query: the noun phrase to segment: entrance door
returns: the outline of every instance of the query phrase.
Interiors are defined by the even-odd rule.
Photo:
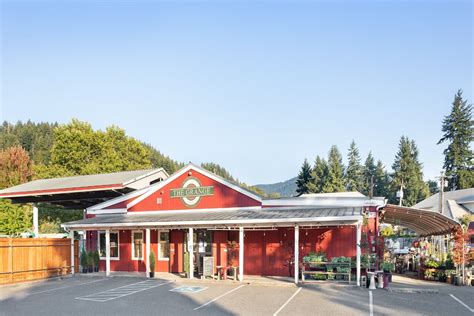
[[[203,258],[207,256],[212,256],[212,238],[213,232],[203,229],[195,229],[193,232],[193,242],[194,264],[194,268],[196,275],[202,275],[203,267]],[[188,231],[185,234],[186,252],[188,248],[187,245],[188,235]]]

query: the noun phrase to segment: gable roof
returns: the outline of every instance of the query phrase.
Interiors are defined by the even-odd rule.
[[[173,174],[165,180],[154,184],[147,187],[113,199],[93,206],[88,208],[87,211],[97,211],[120,203],[128,200],[132,200],[126,205],[127,209],[134,206],[165,186],[167,185],[185,173],[191,170],[195,170],[207,177],[255,200],[261,203],[262,198],[257,194],[239,186],[207,170],[190,162],[185,166]]]
[[[461,216],[470,212],[466,208],[461,205],[469,203],[474,199],[474,188],[469,188],[467,189],[458,190],[452,191],[448,191],[444,192],[444,200],[443,215],[456,219]],[[423,209],[438,212],[440,212],[440,193],[437,193],[414,205],[413,204],[413,208]]]

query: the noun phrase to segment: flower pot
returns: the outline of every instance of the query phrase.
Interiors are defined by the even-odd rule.
[[[93,272],[93,267],[88,267],[88,272],[91,273]]]
[[[94,267],[94,272],[99,272],[99,267]]]
[[[88,272],[88,268],[87,267],[83,267],[82,269],[82,273],[87,273]]]
[[[149,276],[150,278],[154,278],[155,272],[149,272]]]
[[[389,286],[390,279],[391,277],[391,273],[384,273],[383,276],[383,288],[388,288]]]

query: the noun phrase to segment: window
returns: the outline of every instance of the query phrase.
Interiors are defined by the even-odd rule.
[[[159,243],[158,248],[159,246],[158,253],[158,259],[161,260],[168,260],[169,258],[169,232],[167,231],[159,231]]]
[[[119,236],[118,232],[110,232],[110,258],[113,259],[118,260],[119,258]],[[104,260],[106,259],[106,234],[104,231],[100,231],[98,235],[99,241],[99,249],[100,258]]]
[[[143,231],[132,231],[132,259],[137,260],[143,260]]]

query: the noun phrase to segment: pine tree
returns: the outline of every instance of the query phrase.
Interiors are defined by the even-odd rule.
[[[345,190],[344,183],[344,167],[342,163],[342,158],[341,154],[335,145],[330,148],[328,159],[328,171],[327,180],[324,184],[322,190],[324,192],[330,193],[335,192],[341,192]]]
[[[386,197],[390,196],[390,178],[388,173],[380,160],[378,160],[376,165],[373,184],[374,184],[373,192],[373,196]]]
[[[411,206],[422,200],[428,196],[429,190],[426,184],[423,180],[422,165],[418,159],[418,150],[415,142],[404,136],[402,136],[399,145],[399,150],[396,155],[392,168],[394,172],[393,174],[392,189],[395,193],[402,185],[404,194],[402,205]],[[394,204],[397,200],[393,194],[390,198]]]
[[[352,141],[349,148],[348,155],[348,164],[345,175],[346,189],[348,191],[356,191],[360,192],[363,190],[362,167],[360,164],[360,158],[359,151],[354,141]]]
[[[438,145],[444,142],[448,142],[448,146],[444,151],[445,158],[444,167],[446,171],[446,175],[451,177],[448,182],[448,189],[453,190],[469,188],[474,186],[474,154],[469,145],[474,141],[474,123],[472,119],[472,114],[473,108],[472,104],[467,104],[467,100],[463,100],[462,95],[462,90],[458,90],[452,105],[451,113],[444,118],[442,127],[443,137],[438,141]]]
[[[311,172],[312,181],[309,185],[308,187],[310,192],[313,193],[319,193],[323,192],[323,188],[325,183],[326,183],[328,175],[328,166],[326,161],[318,155],[316,158],[313,168]]]
[[[370,151],[364,163],[362,179],[363,185],[363,189],[361,193],[368,196],[370,193],[370,188],[373,175],[375,177],[376,170],[376,166],[374,162],[374,159],[371,152]]]
[[[311,167],[306,158],[297,177],[296,181],[297,187],[296,191],[299,195],[303,194],[310,193],[310,191],[308,187],[311,182],[313,182],[313,180],[311,174]]]

